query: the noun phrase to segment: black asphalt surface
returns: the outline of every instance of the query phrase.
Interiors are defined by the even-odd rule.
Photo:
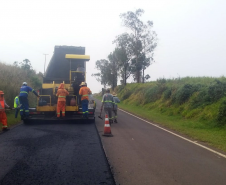
[[[118,113],[118,123],[111,124],[111,131],[114,137],[103,137],[104,120],[98,119],[96,121],[96,125],[102,140],[103,146],[104,147],[115,177],[116,184],[127,185],[226,185],[226,158],[220,156],[196,145],[180,138],[143,121],[124,112],[119,110]],[[100,101],[97,101],[97,107],[96,114],[100,113]]]
[[[94,123],[74,123],[62,121],[58,123],[45,123],[41,122],[29,125],[20,124],[9,131],[0,134],[0,185],[50,185],[66,184],[73,185],[104,185],[115,184],[106,158]]]

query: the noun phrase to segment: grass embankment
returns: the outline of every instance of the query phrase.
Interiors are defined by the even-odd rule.
[[[19,112],[17,118],[15,118],[15,110],[8,110],[6,111],[7,117],[7,123],[9,128],[14,125],[20,122],[21,121],[20,114]]]
[[[121,100],[119,107],[132,113],[148,120],[159,124],[186,135],[196,140],[208,143],[210,145],[226,152],[226,82],[226,78],[211,78],[207,77],[197,78],[188,78],[172,79],[168,80],[164,79],[160,79],[155,82],[151,82],[143,84],[128,84],[125,86],[118,86],[116,90],[118,95]]]
[[[41,74],[35,74],[37,73],[33,70],[27,69],[22,69],[22,68],[18,66],[8,65],[0,62],[0,88],[4,93],[4,97],[6,101],[7,104],[11,107],[13,107],[14,103],[14,98],[19,94],[20,90],[20,88],[23,82],[27,82],[29,87],[30,86],[36,90],[41,87],[41,84],[42,78]],[[18,116],[19,118],[15,119],[14,116],[14,110],[10,111],[6,111],[8,121],[8,125],[9,127],[13,125],[18,123],[20,121],[20,116]],[[30,106],[34,106],[36,103],[36,96],[32,93],[30,93],[29,98],[28,97]]]

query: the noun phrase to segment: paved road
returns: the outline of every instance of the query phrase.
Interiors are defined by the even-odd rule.
[[[115,184],[108,164],[94,123],[90,124],[85,124],[79,123],[75,124],[71,123],[61,122],[52,124],[42,123],[30,125],[26,125],[22,124],[5,133],[0,134],[0,185],[35,185],[37,184],[48,185],[68,184],[73,185],[87,185],[96,184],[100,185],[109,184]]]
[[[104,127],[104,120],[96,120],[96,124],[104,146],[109,162],[113,169],[114,176],[117,184],[126,185],[175,185],[179,184],[184,185],[226,185],[226,159],[220,156],[180,138],[125,113],[119,110],[118,123],[110,125],[113,137],[106,137],[102,136]],[[100,102],[97,100],[97,108],[100,108]],[[97,109],[97,115],[99,112]]]

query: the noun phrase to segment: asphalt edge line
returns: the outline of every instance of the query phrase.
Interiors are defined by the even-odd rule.
[[[207,150],[220,156],[226,158],[226,155],[223,154],[214,150],[212,150],[212,149],[198,143],[184,137],[177,134],[166,129],[155,124],[143,119],[128,112],[122,109],[117,108],[119,109],[119,110],[124,112],[145,122],[156,127],[165,131],[180,138],[185,140],[198,146]]]

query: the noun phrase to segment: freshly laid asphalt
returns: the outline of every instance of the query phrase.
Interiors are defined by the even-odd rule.
[[[37,184],[48,185],[52,184],[56,185],[60,184],[79,185],[105,185],[103,184],[111,185],[115,184],[108,162],[106,158],[94,123],[84,123],[78,122],[76,123],[61,121],[57,123],[53,123],[41,122],[29,125],[20,124],[9,131],[0,134],[0,184],[3,185],[39,185]]]

